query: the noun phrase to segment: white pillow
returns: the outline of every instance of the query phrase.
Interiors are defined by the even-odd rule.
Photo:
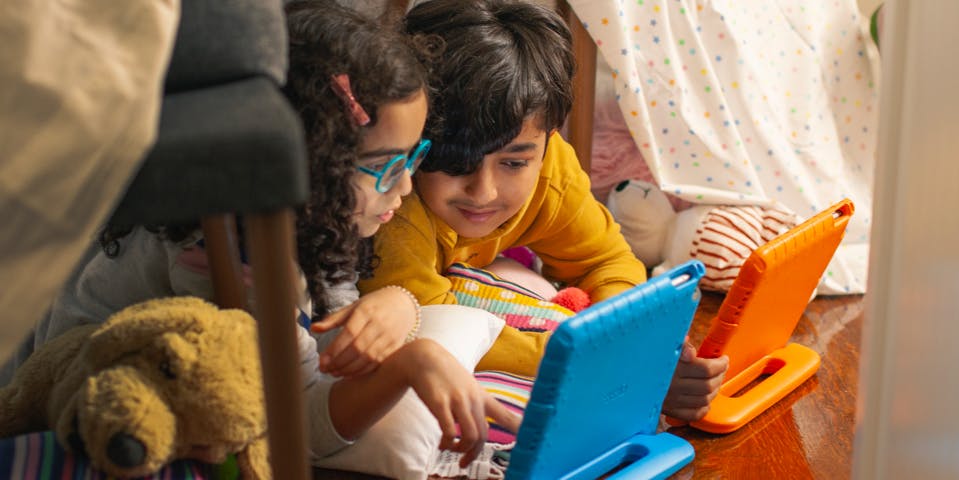
[[[352,445],[330,456],[313,462],[319,467],[353,471],[401,479],[425,479],[430,458],[438,446],[441,434],[437,421],[411,388],[391,410]],[[483,310],[459,305],[431,305],[422,308],[422,320],[418,337],[431,339],[442,345],[470,372],[488,350],[503,328],[503,320]]]
[[[456,358],[464,368],[471,372],[479,361],[488,351],[502,330],[505,324],[504,320],[484,310],[460,305],[430,305],[422,308],[422,320],[417,337],[432,339],[444,347]]]

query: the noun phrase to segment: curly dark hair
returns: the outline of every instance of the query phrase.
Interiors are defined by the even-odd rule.
[[[376,125],[378,106],[401,100],[428,89],[426,64],[440,45],[433,39],[407,36],[394,24],[377,23],[331,1],[303,0],[286,4],[289,35],[289,66],[288,81],[284,91],[301,118],[305,129],[310,166],[310,196],[306,205],[297,214],[297,229],[299,262],[307,278],[316,317],[329,313],[323,284],[370,277],[374,260],[371,239],[360,238],[353,220],[356,202],[351,180],[356,171],[355,162],[364,129]],[[339,74],[348,74],[353,95],[371,117],[370,125],[357,127],[331,86],[331,77]]]
[[[575,68],[571,33],[565,21],[553,9],[527,1],[509,0],[431,0],[417,5],[406,15],[405,24],[408,34],[435,35],[445,42],[442,61],[436,63],[430,82],[436,92],[423,135],[433,140],[433,148],[419,169],[426,172],[441,171],[450,175],[468,175],[478,168],[484,156],[505,146],[517,136],[527,118],[536,118],[545,132],[561,127],[572,105],[572,78]]]
[[[378,106],[406,99],[422,90],[429,94],[427,66],[442,48],[443,43],[435,37],[405,35],[396,17],[383,17],[378,23],[330,0],[297,0],[285,5],[289,38],[289,70],[284,92],[301,119],[305,130],[310,173],[310,197],[297,214],[296,229],[299,264],[307,280],[309,292],[314,304],[314,319],[330,313],[324,285],[371,276],[374,265],[372,240],[360,238],[353,219],[356,201],[351,181],[356,171],[355,162],[364,130],[376,124]],[[363,127],[356,126],[348,115],[343,102],[332,90],[330,79],[337,74],[348,74],[353,95],[370,116],[371,122]],[[198,221],[173,224],[147,225],[147,230],[175,243],[181,241],[199,228]],[[100,231],[99,244],[107,256],[116,256],[121,248],[118,240],[132,232],[132,226],[110,226]]]

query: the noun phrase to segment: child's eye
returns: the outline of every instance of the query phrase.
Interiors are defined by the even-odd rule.
[[[389,159],[371,159],[370,161],[360,162],[360,165],[365,168],[378,172],[383,170],[383,169],[388,163]]]
[[[512,160],[509,159],[501,161],[501,165],[502,165],[510,169],[519,169],[527,167],[529,163],[527,160]]]

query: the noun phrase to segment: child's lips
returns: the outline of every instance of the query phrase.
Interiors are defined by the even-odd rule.
[[[483,223],[487,221],[494,216],[496,212],[495,210],[475,211],[462,208],[458,207],[457,209],[464,218],[471,222],[476,223]]]
[[[394,210],[388,210],[388,211],[383,213],[383,214],[377,216],[377,217],[381,222],[385,223],[392,219],[394,215]]]

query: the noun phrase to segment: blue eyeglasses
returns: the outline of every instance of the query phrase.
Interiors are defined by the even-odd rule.
[[[420,165],[427,154],[431,146],[431,141],[427,139],[421,139],[419,143],[414,149],[412,154],[400,154],[393,157],[379,170],[375,170],[358,165],[357,169],[362,172],[371,175],[377,179],[375,187],[378,193],[385,193],[392,189],[402,177],[404,170],[408,170],[408,174],[412,175]]]

